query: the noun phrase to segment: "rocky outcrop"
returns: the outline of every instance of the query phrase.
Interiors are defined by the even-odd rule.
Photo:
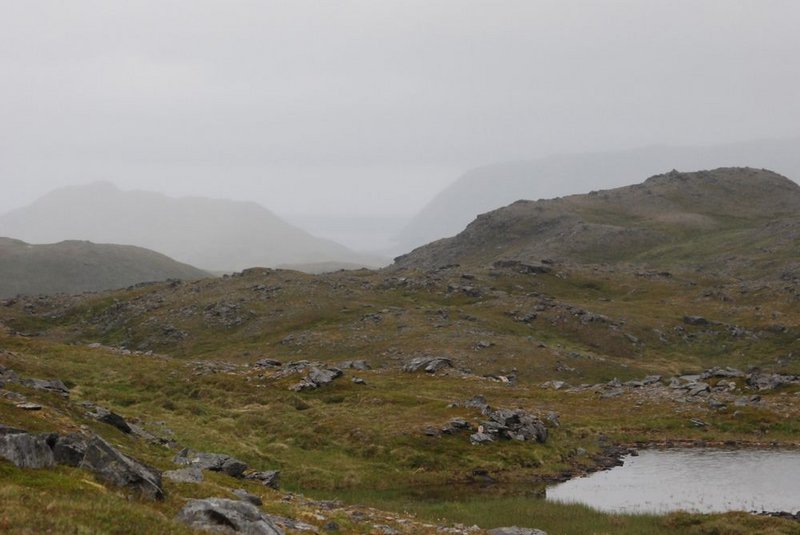
[[[247,467],[245,463],[226,454],[199,452],[186,448],[178,453],[173,460],[176,464],[194,467],[203,470],[222,472],[232,477],[241,478]]]
[[[543,443],[547,440],[548,434],[547,427],[539,418],[520,409],[501,409],[493,410],[489,409],[486,414],[490,419],[481,423],[477,432],[470,436],[472,444],[482,444],[499,439],[505,439]]]
[[[165,497],[161,481],[161,473],[157,470],[147,466],[124,455],[112,447],[100,437],[96,436],[88,441],[86,451],[79,467],[90,471],[99,479],[107,484],[131,490],[142,497],[159,501]]]
[[[194,529],[220,533],[241,533],[249,535],[284,535],[284,531],[277,526],[268,516],[263,513],[254,505],[246,501],[242,501],[219,498],[210,498],[191,500],[183,507],[175,519],[186,524]]]
[[[42,390],[56,393],[66,398],[69,396],[69,390],[63,382],[57,379],[53,380],[46,380],[32,378],[21,381],[23,385],[37,390]]]
[[[308,390],[313,390],[327,385],[331,383],[336,379],[342,376],[343,372],[337,368],[329,368],[311,367],[307,375],[298,383],[292,386],[291,390],[297,391]]]
[[[265,486],[274,489],[279,489],[280,471],[258,471],[245,474],[244,479],[259,481]]]
[[[82,405],[91,411],[86,414],[90,417],[98,421],[112,426],[124,433],[128,434],[132,433],[132,429],[125,419],[120,415],[103,407],[94,404],[90,402],[83,402]]]
[[[0,456],[8,460],[18,467],[23,468],[45,468],[53,466],[55,462],[52,448],[49,442],[54,442],[54,436],[47,434],[30,434],[20,430],[9,428],[2,428],[0,432]]]
[[[407,364],[403,367],[403,371],[411,373],[422,371],[431,374],[446,368],[453,368],[452,362],[449,358],[424,356],[414,358]]]
[[[0,456],[8,460],[21,468],[45,468],[60,464],[84,469],[94,474],[100,481],[113,486],[123,488],[142,498],[156,500],[160,500],[164,498],[160,472],[124,455],[98,436],[86,437],[79,434],[72,434],[61,436],[55,433],[44,433],[34,434],[18,429],[0,426]]]

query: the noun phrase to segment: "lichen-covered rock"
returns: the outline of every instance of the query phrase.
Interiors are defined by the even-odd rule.
[[[79,466],[93,473],[98,479],[107,484],[128,489],[144,498],[156,500],[164,499],[164,493],[161,482],[161,473],[157,470],[147,466],[124,455],[112,447],[100,437],[95,436],[88,442],[85,455]]]
[[[55,461],[51,447],[48,442],[54,439],[54,435],[44,434],[32,434],[9,428],[5,428],[0,433],[0,457],[4,458],[21,468],[44,468],[53,466]]]
[[[192,499],[183,507],[176,517],[178,521],[182,522],[195,529],[221,533],[241,533],[249,535],[284,535],[284,531],[277,526],[268,516],[263,513],[254,505],[246,501],[233,500],[220,498]]]

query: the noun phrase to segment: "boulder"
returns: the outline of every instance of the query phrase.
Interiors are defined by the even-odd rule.
[[[471,444],[476,445],[491,443],[495,440],[493,436],[484,432],[478,432],[470,435],[470,440]]]
[[[131,433],[132,429],[122,416],[109,410],[99,406],[94,406],[94,410],[89,413],[89,416],[100,422],[110,425],[127,434]]]
[[[263,358],[258,360],[254,363],[254,367],[259,368],[278,368],[282,366],[281,362],[277,360],[269,358]]]
[[[79,466],[93,473],[98,479],[107,484],[128,489],[144,498],[156,500],[164,499],[164,493],[161,482],[161,472],[136,461],[124,455],[115,449],[100,437],[96,436],[89,440],[84,457]]]
[[[336,368],[328,368],[324,369],[316,368],[312,368],[308,374],[307,379],[318,386],[323,386],[328,384],[342,375],[342,371]]]
[[[185,448],[179,452],[173,460],[177,464],[197,467],[199,469],[223,472],[233,477],[240,478],[247,468],[246,464],[228,455],[215,453],[199,452]]]
[[[710,321],[703,317],[699,316],[692,316],[688,315],[683,317],[683,322],[688,325],[699,326],[705,326],[710,325]]]
[[[279,488],[280,472],[278,471],[261,471],[259,472],[255,472],[249,473],[244,476],[244,479],[260,481],[263,485],[277,490]]]
[[[32,379],[26,379],[22,381],[22,385],[38,390],[42,390],[56,393],[65,397],[69,397],[69,390],[63,382],[59,380],[45,380],[30,378]]]
[[[445,368],[452,368],[452,362],[450,359],[441,357],[416,357],[403,367],[403,371],[412,373],[420,371],[424,371],[428,373],[434,373]]]
[[[362,371],[370,370],[371,368],[366,360],[352,360],[339,363],[339,368],[344,369],[354,369]]]
[[[263,501],[261,497],[254,494],[250,493],[244,489],[236,489],[231,492],[241,500],[245,501],[254,505],[259,506],[263,505]]]
[[[0,457],[4,458],[21,468],[44,468],[53,466],[55,461],[52,449],[49,443],[55,441],[55,435],[47,434],[32,434],[11,428],[4,428],[0,438]]]
[[[243,533],[249,535],[284,535],[284,531],[277,526],[268,516],[264,514],[254,505],[249,502],[219,498],[189,500],[175,518],[194,529],[221,533]]]
[[[177,483],[199,483],[203,481],[203,474],[201,469],[195,466],[190,466],[185,468],[163,472],[163,477]]]
[[[65,435],[57,438],[53,447],[53,452],[55,463],[74,467],[78,467],[85,456],[87,448],[87,440],[83,435],[76,433]]]

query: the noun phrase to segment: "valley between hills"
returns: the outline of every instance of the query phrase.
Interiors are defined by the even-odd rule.
[[[800,185],[767,170],[729,168],[693,173],[666,173],[634,186],[544,201],[521,201],[479,217],[459,235],[415,249],[385,269],[341,271],[319,275],[255,267],[222,277],[147,283],[99,293],[11,297],[0,301],[0,452],[1,529],[13,533],[192,533],[194,528],[249,533],[491,534],[562,533],[695,534],[800,533],[796,520],[740,512],[719,514],[622,515],[542,500],[544,485],[615,466],[622,456],[638,449],[704,446],[797,448],[800,442]]]

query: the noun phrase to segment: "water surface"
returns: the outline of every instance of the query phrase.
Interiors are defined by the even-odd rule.
[[[616,513],[663,513],[680,510],[704,513],[738,510],[745,511],[784,511],[795,512],[800,510],[800,452],[781,450],[682,449],[678,450],[644,450],[637,456],[626,456],[623,466],[569,481],[547,488],[547,500],[569,503],[582,503],[602,511]]]

